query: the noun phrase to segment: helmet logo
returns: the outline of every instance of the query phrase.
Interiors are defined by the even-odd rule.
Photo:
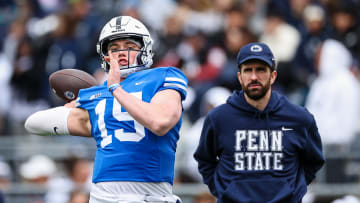
[[[116,19],[116,24],[115,28],[116,26],[116,31],[114,32],[121,32],[126,30],[122,28],[123,18],[122,16],[118,17]]]
[[[261,52],[263,50],[261,46],[259,45],[254,45],[250,47],[250,50],[253,52]]]

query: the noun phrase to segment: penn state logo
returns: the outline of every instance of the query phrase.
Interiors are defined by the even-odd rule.
[[[235,135],[234,169],[237,171],[258,171],[275,170],[280,171],[284,169],[284,165],[283,161],[284,157],[284,151],[283,153],[284,145],[283,140],[284,132],[283,134],[284,129],[289,131],[294,129],[282,127],[284,128],[281,130],[236,130]]]
[[[261,52],[263,50],[261,46],[259,45],[254,45],[250,47],[250,50],[253,52]]]
[[[70,91],[66,91],[65,93],[64,91],[64,95],[67,99],[72,100],[75,98],[75,94],[74,93]]]

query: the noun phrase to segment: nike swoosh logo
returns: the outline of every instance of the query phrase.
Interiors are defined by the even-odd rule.
[[[290,131],[294,129],[290,128],[287,128],[283,126],[281,129],[283,131]]]
[[[139,81],[141,82],[136,82],[135,85],[139,85],[145,82],[146,81]]]
[[[55,134],[58,134],[57,129],[59,128],[57,127],[52,128],[54,129]]]

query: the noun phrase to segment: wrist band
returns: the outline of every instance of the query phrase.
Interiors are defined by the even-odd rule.
[[[109,86],[108,89],[112,94],[113,92],[113,91],[117,88],[121,86],[120,84],[113,84]]]

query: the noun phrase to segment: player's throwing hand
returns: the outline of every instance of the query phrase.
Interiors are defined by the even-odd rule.
[[[108,88],[111,85],[115,84],[119,84],[120,82],[121,75],[120,70],[119,64],[115,57],[114,56],[115,54],[119,54],[117,53],[121,51],[115,51],[109,50],[108,53],[109,58],[110,66],[108,77],[108,84],[107,82]]]

